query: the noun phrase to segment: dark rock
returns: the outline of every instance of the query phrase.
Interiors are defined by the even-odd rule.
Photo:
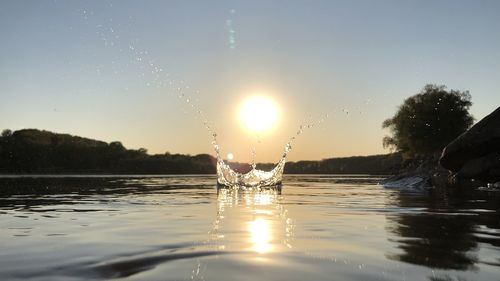
[[[430,177],[427,175],[400,175],[398,176],[392,177],[385,180],[380,183],[386,188],[391,189],[395,189],[409,191],[419,192],[428,190],[432,188]]]
[[[465,163],[457,173],[459,175],[464,178],[470,178],[485,179],[499,177],[498,173],[495,172],[500,168],[500,151],[495,153],[491,153],[479,158],[472,159]]]
[[[439,187],[439,188],[448,186],[450,181],[450,177],[452,176],[451,172],[449,170],[445,169],[439,165],[436,164],[431,177],[431,183],[433,187]]]
[[[480,180],[477,180],[461,176],[460,174],[453,174],[449,179],[446,185],[447,187],[458,188],[462,188],[475,189],[481,187],[487,186],[487,183],[484,182]]]
[[[404,166],[397,175],[388,178],[380,182],[385,188],[416,192],[423,192],[442,185],[446,182],[449,175],[449,171],[437,166],[437,157],[429,157],[424,159],[415,159],[409,160],[404,163]]]
[[[458,178],[466,178],[482,180],[488,182],[495,182],[500,180],[500,107],[493,112],[481,120],[445,147],[439,161],[442,166],[456,173]]]

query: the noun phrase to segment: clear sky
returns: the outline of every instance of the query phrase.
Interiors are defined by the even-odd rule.
[[[253,145],[257,151],[257,161],[277,161],[287,140],[304,120],[316,120],[330,112],[330,117],[320,126],[307,131],[296,141],[289,159],[294,160],[385,153],[381,138],[388,133],[381,128],[382,120],[392,116],[405,98],[417,93],[428,83],[444,84],[453,89],[470,91],[473,103],[471,113],[479,120],[500,105],[500,1],[403,1],[180,1],[37,1],[2,0],[0,7],[0,129],[38,128],[108,141],[120,140],[128,148],[147,148],[150,153],[212,153],[209,135],[187,102],[178,98],[178,87],[199,106],[216,129],[223,153],[233,152],[236,161],[249,161]],[[280,116],[275,128],[257,137],[242,126],[237,112],[243,100],[254,93],[265,93],[279,105]]]

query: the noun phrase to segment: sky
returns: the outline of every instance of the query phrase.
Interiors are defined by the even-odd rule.
[[[472,97],[471,113],[478,120],[500,106],[500,1],[423,0],[419,1],[267,1],[32,1],[2,0],[0,7],[0,129],[36,128],[108,141],[120,141],[128,148],[146,148],[151,153],[213,154],[210,135],[202,123],[205,117],[217,133],[223,155],[233,153],[235,161],[249,162],[252,148],[256,150],[258,162],[277,162],[288,139],[295,134],[301,124],[324,121],[297,137],[289,160],[315,160],[334,157],[388,153],[382,146],[382,138],[389,132],[381,128],[382,121],[393,115],[404,99],[419,92],[427,83],[444,84],[450,89],[469,90]],[[277,104],[280,113],[275,127],[258,135],[243,126],[238,114],[244,99],[256,94],[268,96]]]

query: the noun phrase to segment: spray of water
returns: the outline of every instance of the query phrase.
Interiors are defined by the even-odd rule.
[[[212,144],[216,153],[217,165],[217,178],[218,184],[233,188],[244,189],[262,189],[275,188],[282,183],[284,168],[286,163],[286,159],[289,153],[292,149],[292,145],[296,138],[302,134],[305,129],[309,129],[324,122],[328,115],[327,113],[326,115],[317,121],[307,123],[304,125],[300,125],[295,135],[291,137],[285,145],[283,153],[280,159],[271,171],[265,171],[256,168],[255,157],[256,156],[255,149],[252,150],[252,169],[246,173],[240,173],[232,169],[220,156],[220,148],[217,142],[217,134],[212,131]]]

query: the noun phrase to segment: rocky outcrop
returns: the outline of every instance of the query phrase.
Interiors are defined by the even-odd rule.
[[[385,188],[416,192],[420,192],[429,190],[435,187],[443,187],[448,185],[448,180],[450,176],[450,172],[438,165],[439,155],[434,156],[430,156],[424,159],[414,159],[405,161],[402,168],[397,175],[388,178],[379,183],[385,187]]]
[[[429,176],[421,174],[417,175],[399,175],[385,180],[381,183],[385,188],[392,189],[417,192],[426,191],[432,188],[432,185]]]
[[[481,120],[445,147],[439,161],[442,166],[454,173],[453,179],[470,179],[479,180],[492,183],[500,181],[500,107],[493,112]]]

